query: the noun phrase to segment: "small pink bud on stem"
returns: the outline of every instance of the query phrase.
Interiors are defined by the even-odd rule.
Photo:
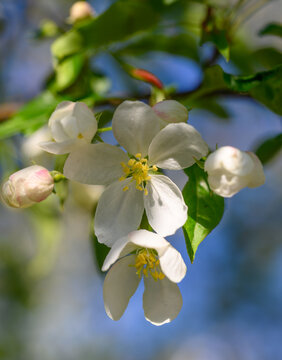
[[[2,197],[7,205],[16,208],[25,208],[31,206],[36,203],[40,202],[44,200],[52,193],[54,185],[54,181],[48,170],[43,167],[36,165],[34,165],[23,169],[11,175],[7,181],[3,184],[2,189]]]
[[[74,23],[80,20],[81,20],[96,16],[95,15],[95,11],[94,10],[88,2],[84,1],[78,1],[74,3],[70,9],[70,14],[69,21],[72,23]]]

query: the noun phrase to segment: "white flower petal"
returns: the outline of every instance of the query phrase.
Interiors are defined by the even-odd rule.
[[[85,144],[85,145],[75,149],[71,152],[65,163],[64,170],[64,175],[71,180],[87,184],[102,185],[107,185],[120,178],[123,174],[123,170],[120,162],[128,162],[128,156],[118,147],[102,143],[104,144]]]
[[[131,255],[121,259],[110,269],[105,278],[103,290],[103,294],[104,302],[105,309],[108,316],[115,321],[120,319],[124,312],[127,306],[130,299],[135,292],[141,279],[136,275],[136,268],[129,266],[135,264],[135,255]]]
[[[144,281],[145,289],[143,296],[143,304],[144,314],[146,319],[153,324],[158,326],[167,323],[171,322],[175,318],[176,318],[180,311],[183,303],[182,296],[179,289],[177,285],[166,278],[156,281],[150,276],[148,278],[144,277]]]
[[[251,152],[247,152],[248,154],[252,159],[254,163],[254,168],[252,172],[250,181],[248,183],[248,187],[252,188],[260,186],[264,184],[265,182],[265,177],[262,164],[259,159],[255,154]]]
[[[237,176],[235,175],[222,170],[218,170],[209,174],[208,175],[208,180],[210,188],[218,195],[222,196],[223,197],[231,197],[242,189],[247,186],[249,181],[249,177],[245,176]]]
[[[95,134],[97,130],[97,122],[95,117],[93,113],[85,103],[80,102],[76,102],[74,107],[73,116],[75,117],[77,124],[78,132],[82,134],[86,141],[91,142],[91,141]]]
[[[174,100],[165,100],[160,102],[159,102],[153,106],[153,109],[157,116],[161,118],[166,124],[170,123],[174,123],[185,122],[188,120],[188,111],[186,107],[180,103]]]
[[[77,140],[73,139],[69,139],[71,140],[68,140],[60,142],[41,142],[39,145],[41,148],[47,152],[54,154],[58,154],[57,155],[69,153],[70,151],[76,147]]]
[[[117,181],[107,187],[99,200],[94,221],[95,223],[95,233],[99,242],[111,247],[114,243],[116,241],[130,233],[132,231],[137,229],[140,224],[144,210],[143,193],[135,188],[135,183],[131,183],[130,178],[123,181]],[[123,192],[123,188],[128,186],[128,190]]]
[[[157,250],[159,255],[160,265],[162,271],[170,281],[177,283],[181,281],[184,277],[186,274],[187,269],[185,264],[181,255],[174,247],[169,244],[169,246],[161,251]]]
[[[113,116],[112,126],[114,135],[120,145],[124,147],[129,153],[134,155],[140,152],[143,157],[147,155],[149,146],[153,138],[158,132],[160,129],[160,122],[151,107],[140,101],[124,101],[116,110]]]
[[[49,126],[51,130],[52,135],[56,142],[60,142],[65,141],[69,139],[76,139],[81,135],[87,142],[91,142],[91,141],[97,130],[97,122],[94,115],[87,105],[81,102],[63,101],[65,102],[60,103],[52,114],[49,120]]]
[[[169,124],[155,136],[149,148],[149,162],[156,165],[161,168],[175,170],[183,169],[192,165],[196,162],[194,158],[198,160],[208,153],[208,147],[197,130],[190,125],[183,123],[176,124]]]
[[[187,219],[187,207],[185,203],[181,192],[177,186],[167,177],[162,175],[153,175],[147,184],[148,196],[144,195],[144,204],[149,223],[156,232],[162,236],[166,236],[174,234],[178,228],[184,225]]]
[[[102,271],[107,271],[110,267],[113,264],[120,258],[123,256],[127,255],[138,247],[132,244],[129,247],[129,236],[125,236],[115,241],[105,259],[102,267]]]
[[[139,229],[141,230],[134,231],[129,234],[128,235],[128,242],[130,242],[138,247],[160,250],[164,248],[166,248],[170,245],[168,241],[167,241],[161,236],[160,235],[144,229]]]
[[[254,165],[252,158],[245,152],[233,147],[229,146],[225,146],[218,149],[209,155],[205,163],[205,170],[209,173],[219,170],[225,170],[232,174],[241,176],[245,176],[253,171]]]

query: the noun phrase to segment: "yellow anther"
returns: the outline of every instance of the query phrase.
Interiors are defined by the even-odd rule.
[[[155,165],[153,165],[152,168],[152,170],[156,172],[157,170],[158,172],[158,167]]]
[[[159,277],[157,272],[156,271],[154,272],[152,271],[150,272],[154,280],[157,281]]]
[[[129,190],[129,187],[127,186],[126,185],[123,189],[123,191],[125,191]]]
[[[128,163],[121,162],[121,166],[122,166],[124,174],[119,180],[122,181],[126,179],[131,177],[131,182],[135,181],[136,183],[136,189],[140,191],[144,191],[145,195],[147,195],[149,191],[145,189],[146,185],[146,181],[147,182],[151,180],[151,176],[149,175],[149,171],[155,171],[153,170],[158,168],[155,165],[151,167],[148,164],[148,160],[145,158],[141,158],[141,154],[139,153],[135,155],[135,159],[129,159]]]
[[[80,132],[77,136],[78,139],[83,139],[83,136]]]
[[[165,276],[162,272],[160,268],[160,262],[157,255],[156,251],[151,249],[146,249],[144,248],[140,250],[139,249],[136,255],[135,264],[129,266],[134,266],[136,269],[136,273],[140,278],[142,274],[143,275],[147,277],[148,277],[149,272],[150,273],[154,280],[163,279]]]
[[[136,161],[137,160],[131,159],[128,161],[128,166],[131,167],[135,165]]]

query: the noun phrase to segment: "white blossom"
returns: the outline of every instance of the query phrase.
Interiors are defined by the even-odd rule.
[[[81,102],[63,101],[65,102],[60,103],[52,114],[48,123],[52,137],[53,137],[54,141],[44,142],[40,143],[41,148],[48,152],[55,154],[63,154],[68,153],[77,148],[85,144],[91,143],[91,141],[97,130],[97,122],[94,115],[87,105]]]
[[[184,277],[186,273],[186,266],[180,253],[168,242],[159,235],[145,230],[139,230],[131,233],[115,242],[105,260],[102,270],[105,271],[110,269],[106,276],[103,290],[104,304],[107,315],[114,320],[119,320],[123,314],[127,306],[130,299],[135,292],[142,278],[144,279],[144,284],[145,288],[143,296],[143,306],[145,318],[154,325],[161,325],[169,322],[176,318],[182,307],[182,297],[179,289],[176,283],[180,282]]]
[[[7,181],[3,184],[2,189],[2,196],[7,205],[16,208],[25,208],[30,206],[36,203],[44,200],[52,193],[54,185],[53,179],[48,170],[43,167],[36,165],[34,165],[23,169],[11,175]]]
[[[188,167],[195,163],[195,159],[199,159],[208,153],[208,148],[198,132],[190,125],[184,123],[170,124],[161,130],[160,121],[150,106],[138,101],[126,101],[117,108],[114,114],[112,123],[114,136],[127,153],[120,148],[107,144],[92,144],[71,152],[65,164],[64,175],[72,180],[88,184],[96,184],[107,185],[106,189],[99,200],[95,217],[95,232],[99,241],[109,246],[113,244],[115,240],[138,228],[145,208],[149,223],[156,232],[163,236],[171,235],[184,224],[187,218],[187,208],[179,188],[167,177],[158,173],[158,168],[177,170]]]
[[[226,146],[218,149],[209,155],[205,163],[205,170],[208,174],[208,181],[211,189],[217,194],[224,197],[231,197],[245,187],[248,187],[252,188],[260,186],[265,183],[265,178],[262,165],[260,161],[254,153],[242,151],[236,148],[230,146]]]

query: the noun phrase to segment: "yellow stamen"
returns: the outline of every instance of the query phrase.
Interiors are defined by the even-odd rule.
[[[141,153],[137,153],[134,158],[129,159],[128,163],[126,165],[123,161],[121,164],[124,174],[119,180],[122,181],[126,179],[127,178],[131,177],[131,182],[135,181],[136,183],[136,189],[140,191],[144,191],[145,195],[149,194],[146,188],[146,183],[151,180],[151,176],[149,174],[150,171],[157,171],[158,169],[155,165],[151,166],[148,165],[148,161],[146,158],[142,158],[142,157]]]
[[[78,139],[83,139],[83,136],[80,132],[77,136]]]
[[[143,248],[138,251],[136,255],[135,264],[129,266],[133,266],[137,269],[136,273],[140,278],[143,274],[146,278],[147,277],[149,272],[155,281],[156,281],[160,279],[161,280],[165,278],[165,276],[161,270],[160,266],[160,262],[157,255],[156,251],[152,249],[147,249]]]

